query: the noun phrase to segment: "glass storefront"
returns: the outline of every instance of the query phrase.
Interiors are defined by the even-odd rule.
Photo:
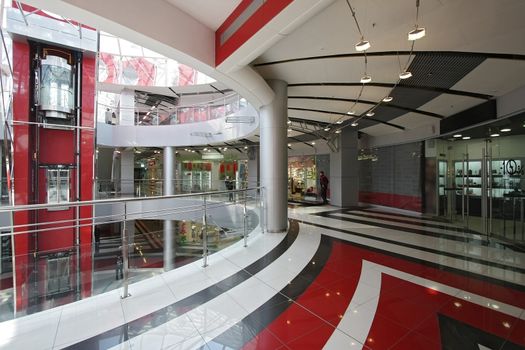
[[[330,178],[329,169],[330,171],[329,160],[329,155],[310,155],[308,156],[294,156],[288,158],[288,200],[293,201],[298,201],[317,202],[321,201],[319,183],[319,172],[324,171],[325,175]],[[331,197],[329,191],[327,194],[328,198]]]
[[[519,116],[496,122],[489,126],[477,127],[457,134],[445,139],[435,140],[436,172],[436,214],[467,229],[478,232],[487,237],[496,237],[516,242],[525,242],[524,212],[525,208],[525,116]]]

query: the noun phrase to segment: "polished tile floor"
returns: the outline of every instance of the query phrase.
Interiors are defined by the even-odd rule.
[[[77,302],[18,319],[0,323],[0,349],[339,349],[525,349],[525,254],[508,246],[487,241],[477,234],[464,231],[448,223],[378,208],[337,209],[329,206],[315,207],[294,207],[289,210],[290,230],[285,234],[251,233],[247,249],[239,242],[211,256],[209,266],[203,269],[199,261],[130,285],[130,298],[120,299],[121,290],[116,290]]]

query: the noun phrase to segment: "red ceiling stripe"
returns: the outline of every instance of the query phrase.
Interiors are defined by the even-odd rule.
[[[216,67],[220,64],[247,41],[292,2],[294,0],[268,0],[234,33],[226,41],[222,46],[220,43],[220,37],[229,27],[243,12],[254,0],[243,0],[239,5],[218,29],[215,34]]]

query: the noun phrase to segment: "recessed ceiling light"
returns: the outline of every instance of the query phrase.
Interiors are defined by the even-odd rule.
[[[342,124],[343,122],[343,120],[340,120],[336,121],[336,124]]]
[[[315,142],[311,142],[312,145],[315,145]]]
[[[341,130],[339,129],[335,131],[336,134],[340,134],[341,132]]]
[[[327,128],[323,128],[325,129],[323,130],[327,132],[331,130],[330,129],[329,127],[325,127]]]
[[[468,140],[472,138],[468,136],[467,136],[462,137],[463,140]]]
[[[355,113],[355,111],[353,110],[351,110],[346,113],[349,115],[354,115]]]
[[[290,132],[293,130],[290,128],[289,127],[287,131]]]
[[[244,149],[248,149],[248,146],[245,146]]]
[[[371,46],[371,44],[367,41],[363,39],[362,40],[355,44],[355,47],[356,51],[361,52],[366,50],[370,48]]]
[[[460,134],[456,134],[452,136],[455,138],[459,138],[463,136]]]
[[[416,28],[408,33],[408,40],[411,41],[417,40],[424,37],[426,34],[425,28],[419,27]]]
[[[371,117],[375,115],[376,114],[372,111],[371,111],[367,113],[366,112],[366,116]]]
[[[291,124],[293,122],[289,120],[288,119],[287,124]]]
[[[408,71],[403,71],[403,72],[399,74],[399,78],[403,80],[412,77],[412,73]]]
[[[356,122],[354,122],[350,124],[352,125],[350,126],[354,127],[358,126],[358,123]]]
[[[502,132],[509,132],[512,130],[509,128],[505,128],[500,130]]]
[[[489,136],[493,137],[497,137],[501,135],[498,133],[494,133]]]
[[[288,143],[288,147],[291,147],[291,143]]]
[[[386,102],[390,102],[394,99],[393,98],[392,96],[388,96],[382,99],[384,100],[381,101]]]
[[[360,82],[363,84],[370,83],[372,80],[371,76],[367,75],[365,75],[361,78]]]

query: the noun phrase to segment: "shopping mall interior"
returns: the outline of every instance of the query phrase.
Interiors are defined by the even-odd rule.
[[[210,349],[381,349],[506,350],[525,349],[525,24],[524,0],[198,0],[101,1],[57,0],[1,1],[0,246],[0,349]]]

